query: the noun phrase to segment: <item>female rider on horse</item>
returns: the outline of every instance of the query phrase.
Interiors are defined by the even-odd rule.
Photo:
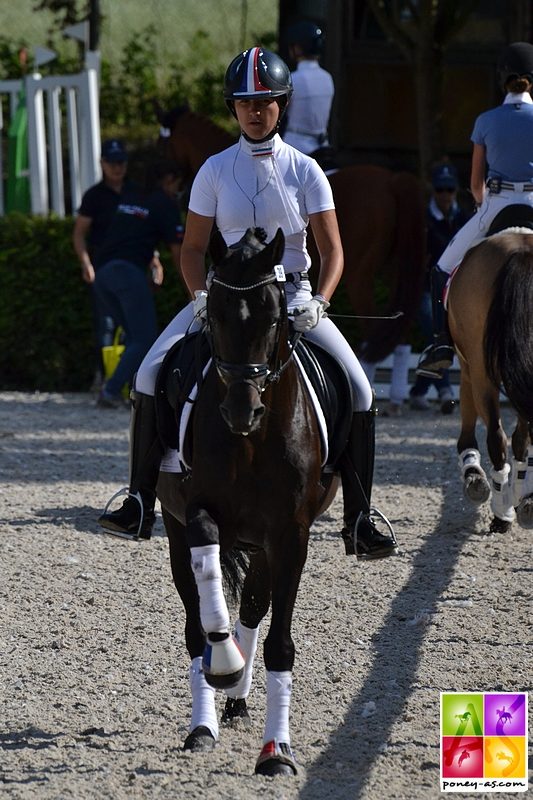
[[[207,297],[205,259],[214,222],[229,247],[240,240],[248,227],[263,227],[269,241],[280,227],[285,235],[284,267],[287,274],[287,306],[294,315],[294,328],[336,355],[350,375],[355,404],[348,444],[340,464],[344,499],[344,538],[348,551],[366,559],[389,556],[397,547],[394,539],[379,532],[369,511],[374,461],[374,414],[372,389],[352,349],[335,325],[324,314],[343,271],[343,254],[329,181],[314,160],[282,142],[277,130],[293,91],[290,70],[278,55],[259,47],[253,47],[233,59],[225,75],[224,94],[228,106],[242,127],[238,143],[209,158],[199,170],[192,187],[181,256],[182,275],[194,300],[177,315],[149,351],[138,371],[132,396],[132,416],[130,454],[130,495],[140,493],[144,508],[143,537],[149,538],[154,519],[155,490],[161,455],[155,422],[154,397],[157,373],[169,348],[205,317]],[[118,511],[103,514],[98,521],[107,529],[136,535],[140,519],[140,505],[134,497],[128,497]],[[309,222],[320,254],[320,269],[315,296],[307,276],[311,263],[306,247],[306,229]]]
[[[442,307],[442,295],[450,275],[461,262],[467,250],[487,236],[491,222],[505,206],[518,203],[533,206],[533,101],[530,93],[533,85],[533,45],[525,42],[517,42],[506,47],[501,54],[498,65],[500,84],[505,96],[503,104],[478,116],[472,133],[473,149],[471,169],[471,190],[477,206],[477,212],[459,231],[443,253],[432,275],[433,316],[437,326],[434,343],[424,350],[419,361],[417,372],[435,377],[441,377],[441,371],[451,366],[454,355],[445,315],[439,312]],[[439,318],[444,328],[438,331]],[[489,177],[486,181],[487,164]]]

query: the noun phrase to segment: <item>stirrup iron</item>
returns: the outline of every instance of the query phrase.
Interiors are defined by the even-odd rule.
[[[139,503],[140,509],[140,521],[136,533],[129,533],[103,528],[105,532],[111,535],[130,540],[139,540],[144,518],[144,506],[140,492],[130,493],[129,487],[124,487],[111,496],[102,512],[102,516],[106,514],[110,506],[116,498],[123,496],[132,497]]]

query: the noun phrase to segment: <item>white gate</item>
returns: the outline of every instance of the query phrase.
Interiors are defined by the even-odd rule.
[[[32,74],[19,81],[0,81],[0,94],[10,94],[10,116],[15,112],[19,92],[24,89],[28,116],[28,139],[31,212],[37,215],[46,215],[52,211],[62,218],[67,213],[74,213],[79,205],[83,192],[101,178],[100,157],[100,128],[98,94],[98,74],[96,68],[88,68],[75,75],[42,77],[38,74]],[[65,201],[66,187],[63,159],[64,149],[68,152],[69,168],[70,204],[67,210]],[[3,192],[0,186],[0,215],[5,213]],[[7,131],[9,124],[4,125],[0,115],[0,130]],[[64,146],[63,134],[66,128],[67,139]]]

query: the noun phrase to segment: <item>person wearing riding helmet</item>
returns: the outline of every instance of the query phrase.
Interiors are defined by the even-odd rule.
[[[283,122],[282,137],[286,143],[307,154],[311,154],[318,150],[329,146],[328,135],[328,126],[334,94],[334,83],[331,74],[320,66],[319,59],[323,49],[324,37],[322,29],[312,21],[300,21],[288,27],[285,37],[290,57],[296,64],[296,70],[291,73],[294,93]]]
[[[477,206],[477,212],[457,233],[441,256],[433,273],[432,288],[434,307],[442,303],[443,292],[450,275],[460,264],[467,251],[487,236],[492,221],[503,208],[512,204],[533,205],[533,101],[531,95],[533,83],[533,45],[525,42],[516,42],[506,47],[501,53],[498,64],[500,86],[505,95],[503,104],[479,115],[475,121],[472,135],[473,149],[471,167],[471,190]],[[441,378],[442,370],[451,366],[454,354],[445,316],[437,313],[434,318],[443,320],[443,326],[434,332],[434,342],[421,353],[417,369],[418,374]]]
[[[181,258],[181,271],[193,301],[178,313],[143,360],[135,379],[129,493],[141,493],[146,525],[141,535],[148,539],[154,517],[155,488],[161,456],[155,421],[154,396],[157,373],[167,350],[189,330],[198,330],[206,316],[206,255],[214,223],[228,247],[238,242],[250,227],[263,227],[270,242],[280,227],[285,235],[284,269],[287,274],[287,298],[289,310],[294,316],[294,328],[332,353],[344,364],[352,382],[355,405],[350,435],[341,466],[344,501],[344,537],[347,553],[355,553],[362,558],[388,557],[396,548],[395,538],[383,535],[373,521],[381,515],[370,507],[374,460],[374,413],[372,389],[350,345],[325,313],[343,271],[343,254],[329,181],[314,160],[283,142],[278,133],[279,124],[292,95],[292,83],[289,68],[277,54],[257,46],[240,53],[230,64],[225,75],[224,96],[229,109],[241,126],[239,142],[207,159],[200,169],[192,185]],[[139,524],[139,503],[129,496],[118,511],[102,515],[98,521],[106,528],[134,535]],[[309,222],[321,257],[316,292],[313,296],[308,274],[311,263],[305,244]]]

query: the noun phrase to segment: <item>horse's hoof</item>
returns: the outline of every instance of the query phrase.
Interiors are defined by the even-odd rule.
[[[497,517],[494,517],[490,525],[489,530],[490,533],[505,533],[509,531],[512,525],[512,522],[503,520]]]
[[[228,633],[212,633],[207,635],[207,640],[203,655],[202,664],[205,679],[208,684],[216,689],[226,689],[237,685],[244,672],[245,661],[235,639]]]
[[[238,721],[242,722],[245,726],[251,724],[251,719],[247,707],[245,698],[235,699],[228,696],[221,719],[222,724],[231,724]]]
[[[210,730],[205,726],[197,726],[187,737],[183,746],[183,750],[194,752],[210,752],[215,748],[216,741]]]
[[[271,741],[264,745],[255,766],[255,773],[266,776],[274,776],[278,775],[287,776],[292,776],[297,774],[296,764],[290,746],[286,743],[279,743],[276,741]]]
[[[491,492],[490,484],[484,475],[482,475],[475,471],[466,474],[464,480],[463,488],[465,496],[467,499],[476,505],[481,505],[489,500]]]
[[[516,509],[518,525],[525,529],[533,529],[533,496],[529,496],[522,499]]]

